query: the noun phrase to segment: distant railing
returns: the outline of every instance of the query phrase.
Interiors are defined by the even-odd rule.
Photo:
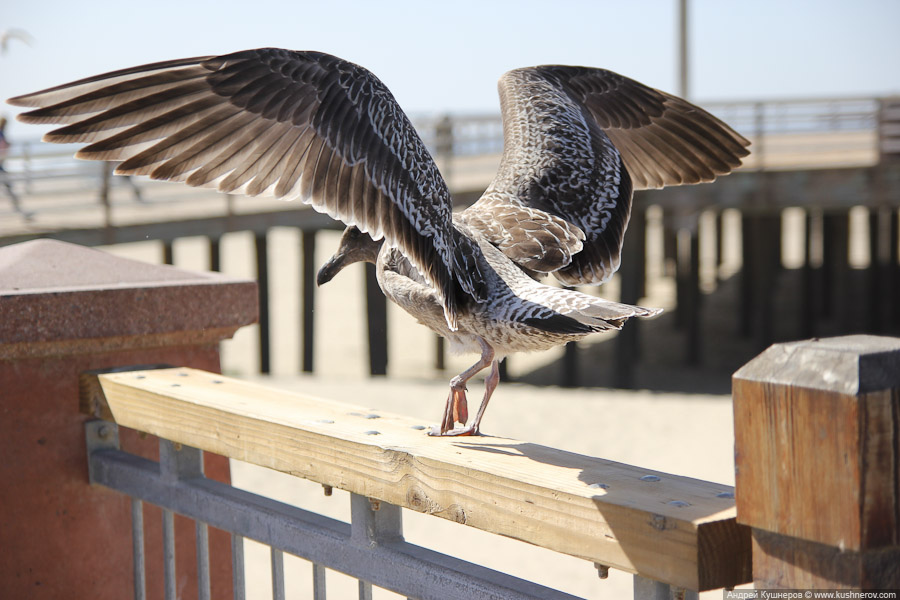
[[[639,302],[645,289],[648,242],[662,247],[662,258],[654,257],[656,274],[666,270],[658,264],[677,261],[677,315],[679,328],[687,327],[690,341],[684,354],[690,364],[702,364],[700,301],[699,270],[716,273],[721,263],[727,239],[741,239],[740,263],[743,275],[737,331],[744,337],[760,333],[757,350],[773,342],[772,325],[778,318],[767,308],[777,287],[771,280],[780,270],[782,210],[796,207],[806,212],[807,229],[790,235],[805,245],[803,289],[793,297],[803,300],[802,336],[818,335],[836,313],[841,319],[841,329],[828,329],[829,334],[861,330],[844,324],[845,317],[859,315],[859,311],[834,311],[830,297],[839,298],[853,290],[841,273],[849,271],[847,246],[870,246],[871,307],[865,331],[897,332],[898,257],[897,228],[900,164],[891,148],[900,147],[900,104],[894,99],[848,98],[707,103],[706,107],[754,141],[744,171],[710,184],[637,193],[620,278],[623,301]],[[302,231],[302,290],[301,369],[312,372],[316,231],[341,225],[311,210],[260,198],[238,198],[176,184],[110,177],[110,166],[70,159],[73,149],[43,144],[19,144],[6,162],[14,187],[35,195],[25,198],[28,210],[37,213],[36,225],[23,225],[21,217],[6,217],[0,188],[0,245],[40,236],[60,239],[84,245],[119,244],[149,240],[161,241],[163,261],[174,262],[173,241],[190,236],[209,238],[209,268],[218,271],[221,237],[236,230],[254,233],[258,279],[261,283],[260,371],[269,372],[269,347],[267,235],[273,227],[297,228]],[[499,115],[420,116],[413,120],[434,154],[458,201],[463,205],[478,197],[494,174],[502,147],[502,126]],[[369,341],[371,374],[384,374],[387,362],[387,335],[383,326],[383,298],[370,277]],[[849,231],[849,210],[862,206],[870,211],[870,225],[864,237],[859,228]],[[629,387],[637,354],[616,352],[623,360],[615,386]],[[740,212],[740,236],[723,228],[722,213],[725,208]],[[690,249],[678,250],[677,230],[691,232]],[[702,211],[717,213],[711,228],[699,222]],[[701,246],[716,247],[713,258],[695,256]],[[574,371],[567,371],[566,386],[580,381]],[[437,346],[435,365],[442,369],[443,349]],[[71,226],[70,212],[78,215],[79,227]],[[751,223],[758,215],[769,220],[757,226]],[[650,206],[657,210],[651,220],[645,214]],[[665,237],[660,245],[649,236]],[[773,256],[756,256],[762,250]]]
[[[702,105],[755,143],[749,166],[764,164],[781,168],[812,165],[824,160],[826,165],[842,160],[850,164],[872,164],[878,160],[879,120],[881,102],[878,98],[848,98],[763,101],[710,102]],[[471,161],[456,160],[486,155],[499,155],[503,148],[502,122],[499,114],[477,114],[419,115],[412,120],[426,144],[452,178],[473,181],[472,174],[484,189],[492,174]],[[22,182],[28,194],[34,182],[64,178],[81,181],[79,186],[100,186],[107,173],[94,163],[73,160],[74,146],[64,148],[35,141],[14,142],[5,166],[14,182]],[[473,191],[456,187],[458,191]]]
[[[878,160],[878,142],[880,99],[852,98],[717,102],[703,103],[704,108],[753,141],[753,156],[747,163],[749,167],[768,166],[786,168],[819,164],[827,166],[841,160],[845,164],[872,164]],[[421,117],[413,120],[426,143],[437,156],[465,157],[503,152],[502,124],[499,114],[491,115],[453,115]],[[459,171],[468,167],[465,162],[453,167],[453,175],[463,175]]]

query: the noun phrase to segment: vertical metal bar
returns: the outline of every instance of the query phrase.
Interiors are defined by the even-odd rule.
[[[264,374],[270,373],[270,341],[268,273],[267,246],[267,234],[263,232],[255,235],[257,277],[259,292],[259,338],[260,372]]]
[[[402,513],[400,507],[388,503],[370,499],[356,494],[351,494],[351,542],[366,546],[373,544],[403,541],[402,522]],[[359,600],[372,600],[372,587],[370,583],[359,580]]]
[[[246,590],[245,581],[244,558],[244,539],[242,536],[232,533],[231,538],[232,562],[233,594],[234,600],[245,600]]]
[[[132,498],[131,503],[132,525],[133,559],[133,574],[134,600],[145,600],[146,596],[146,582],[144,548],[143,502],[137,498]]]
[[[314,336],[315,282],[316,276],[315,261],[316,231],[301,231],[302,262],[301,284],[302,292],[302,372],[314,372]]]
[[[160,438],[159,451],[160,475],[167,480],[174,480],[195,478],[203,476],[203,454],[201,450],[183,445],[176,446],[173,442]],[[165,600],[176,600],[176,574],[174,516],[170,510],[163,510],[163,540]],[[206,576],[208,582],[208,547]],[[198,558],[200,552],[198,547]]]
[[[385,375],[387,371],[388,353],[387,326],[387,312],[386,299],[377,282],[374,264],[365,263],[366,304],[368,331],[370,370],[370,375]]]
[[[272,578],[273,600],[285,600],[284,565],[284,559],[283,552],[271,547],[271,566]]]
[[[689,97],[689,45],[688,35],[689,31],[688,24],[688,0],[680,0],[678,20],[679,28],[679,95],[686,99]]]
[[[758,170],[761,171],[765,169],[765,147],[766,145],[764,141],[766,136],[765,113],[765,103],[761,102],[754,103],[755,129],[756,137],[753,141],[753,153],[756,158],[756,165]]]
[[[206,523],[200,521],[196,521],[196,537],[197,559],[198,581],[198,600],[210,600],[210,583],[209,558],[208,527]]]
[[[312,565],[313,571],[313,600],[326,600],[326,570],[324,566],[313,563]]]
[[[163,526],[163,548],[164,570],[164,587],[166,600],[176,600],[175,544],[174,521],[174,514],[168,510],[163,510],[162,516]]]

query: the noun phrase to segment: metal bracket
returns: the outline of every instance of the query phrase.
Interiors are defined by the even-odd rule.
[[[159,439],[160,473],[164,480],[171,482],[188,479],[203,478],[204,474],[203,451],[193,447],[175,443],[165,439]]]
[[[699,596],[698,592],[672,586],[637,575],[634,575],[634,584],[633,592],[635,600],[697,600]]]
[[[351,494],[351,541],[364,546],[373,546],[386,543],[404,541],[402,526],[402,515],[400,507],[386,502],[374,501],[359,494]]]
[[[117,450],[120,448],[118,426],[114,423],[98,419],[93,419],[85,422],[86,456],[88,465],[89,481],[92,485],[97,483],[91,459],[91,455],[98,451],[111,450]]]

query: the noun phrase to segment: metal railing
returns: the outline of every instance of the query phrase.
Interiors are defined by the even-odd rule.
[[[251,539],[270,547],[273,600],[285,600],[284,552],[310,561],[313,574],[312,599],[326,600],[325,569],[333,569],[359,579],[359,600],[371,599],[373,585],[416,599],[457,600],[578,600],[574,596],[404,542],[400,507],[384,502],[377,503],[377,511],[367,497],[351,494],[351,524],[339,521],[203,477],[203,455],[200,450],[161,439],[159,464],[119,450],[117,425],[96,419],[85,424],[90,482],[131,496],[132,512],[134,600],[146,599],[146,584],[143,503],[159,506],[163,512],[164,591],[166,600],[176,599],[174,514],[179,514],[195,521],[197,546],[198,600],[210,599],[208,526],[230,532],[234,599],[244,600],[246,591],[243,539]]]

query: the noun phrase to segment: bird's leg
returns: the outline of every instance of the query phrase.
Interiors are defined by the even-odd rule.
[[[459,436],[480,435],[480,423],[488,403],[494,390],[496,389],[500,378],[499,369],[499,360],[492,361],[492,367],[488,376],[485,380],[485,393],[474,420],[470,426],[458,429],[454,429],[443,434],[449,436]]]
[[[483,338],[477,337],[482,353],[480,359],[467,370],[453,378],[450,383],[450,391],[440,426],[436,426],[429,435],[471,435],[477,429],[468,428],[470,433],[457,433],[465,430],[452,430],[457,421],[464,425],[468,416],[466,394],[466,383],[475,375],[493,362],[494,350]],[[482,405],[479,409],[479,416],[483,413],[485,403],[483,399]],[[495,381],[489,391],[492,392],[497,383]],[[485,385],[489,385],[490,375]],[[476,423],[481,420],[478,416]]]
[[[471,431],[471,435],[479,435],[479,431],[480,423],[488,403],[500,380],[499,360],[494,360],[489,374],[485,381],[485,389],[484,396],[472,424],[469,428]]]

